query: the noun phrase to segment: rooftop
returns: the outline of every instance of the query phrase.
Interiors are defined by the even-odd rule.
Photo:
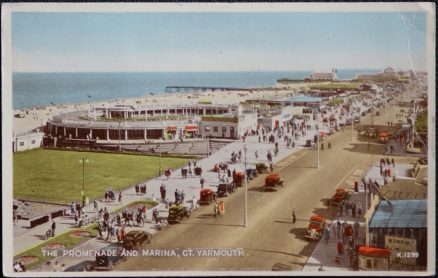
[[[370,222],[369,227],[372,228],[427,228],[427,200],[392,200],[391,205],[386,201],[381,201],[376,210]]]
[[[411,199],[427,199],[427,186],[415,184],[412,180],[397,180],[397,181],[389,183],[381,188],[380,192],[390,200]]]
[[[317,97],[305,96],[294,96],[296,97],[291,97],[285,100],[292,102],[321,102],[322,98]]]

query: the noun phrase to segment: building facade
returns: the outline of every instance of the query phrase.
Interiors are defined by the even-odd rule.
[[[44,133],[37,130],[37,132],[35,132],[27,134],[22,135],[14,136],[12,147],[13,147],[13,152],[17,152],[29,150],[37,148],[42,147]]]

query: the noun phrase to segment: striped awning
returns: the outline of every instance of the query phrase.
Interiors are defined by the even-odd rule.
[[[198,130],[198,126],[196,125],[188,125],[186,126],[185,127],[185,131],[187,131],[191,132],[196,131]]]

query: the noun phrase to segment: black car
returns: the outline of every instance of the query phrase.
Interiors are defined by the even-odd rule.
[[[218,187],[216,194],[219,197],[226,197],[231,193],[235,192],[237,188],[236,187],[233,183],[221,183],[223,184],[219,184]]]
[[[104,270],[108,271],[112,269],[118,263],[126,260],[126,256],[122,253],[124,248],[120,246],[114,245],[109,245],[97,251],[96,258],[93,268],[93,270]]]
[[[191,214],[191,209],[180,205],[174,205],[169,208],[168,221],[167,219],[168,223],[174,223],[172,222],[180,223],[182,219],[187,218],[189,218]]]
[[[139,250],[141,246],[144,242],[150,243],[152,236],[152,234],[145,231],[135,230],[127,233],[123,241],[123,247],[128,250],[132,250],[134,249]]]

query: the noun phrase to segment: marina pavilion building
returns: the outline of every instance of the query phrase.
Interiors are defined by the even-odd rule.
[[[46,129],[50,137],[72,140],[88,141],[92,140],[97,142],[106,143],[113,141],[122,142],[135,142],[159,139],[169,140],[176,139],[201,137],[205,135],[199,128],[202,117],[217,116],[223,115],[237,117],[237,119],[245,119],[248,117],[242,117],[242,109],[240,105],[189,104],[185,105],[164,105],[142,106],[122,105],[95,107],[87,111],[77,111],[60,114],[52,117],[47,123]]]

